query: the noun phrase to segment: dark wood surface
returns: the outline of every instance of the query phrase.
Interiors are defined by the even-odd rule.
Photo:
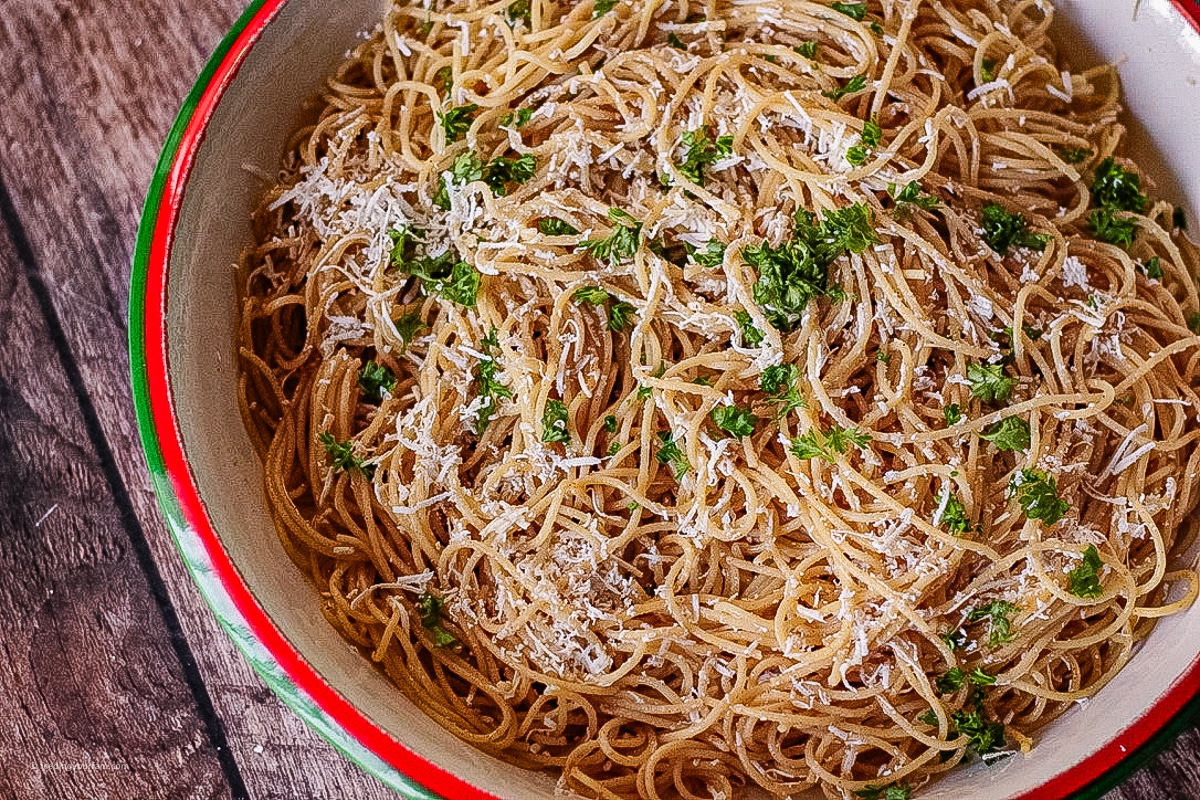
[[[175,112],[205,59],[242,8],[242,0],[110,0],[0,0],[0,70],[6,93],[0,108],[0,620],[0,797],[24,800],[186,800],[214,798],[372,800],[394,796],[305,727],[274,697],[224,635],[189,579],[159,515],[143,465],[130,397],[126,348],[127,281],[138,214],[157,153]],[[1191,730],[1105,800],[1172,800],[1200,797],[1200,734]]]

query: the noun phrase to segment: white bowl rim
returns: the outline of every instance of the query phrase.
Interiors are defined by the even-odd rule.
[[[129,346],[133,398],[142,445],[158,503],[187,568],[220,623],[257,672],[293,711],[352,761],[410,800],[466,799],[491,800],[499,799],[421,757],[391,735],[338,692],[294,647],[256,599],[217,534],[204,503],[183,446],[183,437],[172,394],[165,323],[168,279],[174,235],[191,169],[212,115],[252,48],[289,0],[252,0],[214,51],[182,105],[157,161],[138,229],[130,283]],[[1098,750],[1023,796],[1022,800],[1048,800],[1065,797],[1098,798],[1149,761],[1200,715],[1200,656],[1153,707]],[[1200,32],[1200,0],[1170,0],[1177,10]]]

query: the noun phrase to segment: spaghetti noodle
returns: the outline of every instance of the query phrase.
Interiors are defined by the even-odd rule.
[[[318,587],[327,620],[377,662],[413,702],[466,742],[521,766],[556,771],[564,787],[594,798],[730,798],[750,791],[901,797],[964,760],[1027,750],[1039,728],[1107,683],[1160,616],[1186,607],[1198,593],[1194,570],[1173,565],[1189,543],[1200,426],[1197,254],[1171,205],[1148,199],[1137,166],[1119,157],[1118,82],[1111,67],[1072,71],[1056,57],[1044,0],[891,0],[831,4],[798,0],[459,3],[397,6],[337,70],[315,121],[293,137],[281,177],[255,216],[258,238],[239,268],[242,413],[263,461],[266,492],[284,550]]]

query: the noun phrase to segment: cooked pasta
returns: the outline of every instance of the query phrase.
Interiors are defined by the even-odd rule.
[[[1200,448],[1198,257],[1179,212],[1123,154],[1117,77],[1112,67],[1070,67],[1056,54],[1045,0],[721,1],[458,2],[394,7],[335,73],[311,123],[297,132],[255,218],[258,239],[239,265],[241,400],[246,426],[263,459],[266,494],[284,550],[317,587],[328,622],[377,662],[408,698],[458,737],[501,759],[560,775],[560,786],[591,798],[731,798],[752,792],[903,797],[963,761],[1028,751],[1045,724],[1105,686],[1160,617],[1190,605],[1199,585],[1185,554]]]

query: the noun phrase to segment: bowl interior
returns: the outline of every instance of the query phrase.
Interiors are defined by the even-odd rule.
[[[314,589],[288,559],[277,540],[261,489],[260,466],[241,423],[236,402],[233,265],[251,237],[248,218],[266,185],[260,174],[276,174],[286,138],[299,123],[304,102],[315,95],[360,32],[374,28],[387,4],[381,0],[290,0],[262,33],[214,111],[191,168],[170,253],[166,315],[169,379],[184,451],[211,523],[247,586],[288,641],[333,688],[399,742],[432,763],[499,797],[526,800],[554,797],[554,778],[509,766],[462,743],[421,712],[325,623]],[[1075,65],[1119,61],[1132,130],[1130,151],[1156,181],[1160,194],[1189,207],[1192,224],[1200,194],[1200,159],[1194,159],[1195,124],[1200,118],[1200,37],[1166,0],[1143,0],[1135,17],[1133,0],[1059,0],[1059,45]],[[1094,753],[1147,713],[1192,664],[1200,641],[1200,608],[1164,619],[1131,663],[1094,702],[1082,704],[1043,732],[1029,757],[1010,758],[993,767],[960,769],[922,793],[925,798],[1002,798],[1027,793]]]

